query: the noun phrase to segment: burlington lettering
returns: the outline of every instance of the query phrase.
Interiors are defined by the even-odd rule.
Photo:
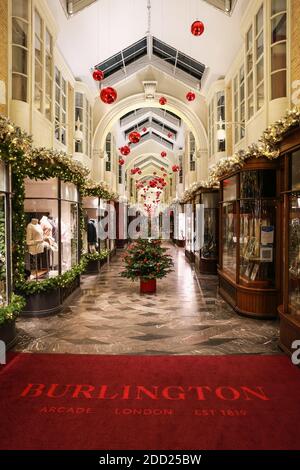
[[[270,398],[261,386],[235,386],[221,385],[217,387],[211,387],[206,385],[180,386],[163,386],[123,385],[116,387],[112,387],[108,385],[74,384],[58,384],[28,383],[20,395],[22,398],[27,397],[37,398],[41,397],[54,398],[52,399],[64,397],[74,399],[124,400],[152,400],[154,401],[162,399],[171,401],[190,400],[204,401],[212,398],[216,398],[223,401],[234,401],[241,400],[248,401],[255,400],[268,401]]]

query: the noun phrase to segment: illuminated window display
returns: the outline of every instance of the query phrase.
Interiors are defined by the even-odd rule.
[[[79,200],[78,191],[75,185],[69,183],[61,182],[56,178],[45,180],[32,180],[28,178],[25,181],[25,195],[24,208],[26,220],[26,253],[25,266],[27,279],[39,281],[56,276],[72,268],[79,261],[78,228],[79,226],[78,221],[79,213],[78,208]]]
[[[283,350],[289,354],[293,352],[292,343],[300,338],[300,133],[298,129],[283,142],[284,149],[294,148],[289,153],[288,149],[281,158],[285,176],[282,190],[283,206],[283,277],[283,305],[279,305],[280,323],[280,345]]]
[[[10,204],[10,195],[9,170],[3,162],[0,162],[0,307],[3,307],[9,303],[11,287],[11,274],[10,246],[11,242],[10,237],[10,226],[9,222]]]
[[[223,178],[221,182],[221,196],[222,200],[220,215],[221,219],[220,260],[220,293],[239,313],[256,317],[267,317],[276,315],[277,303],[280,281],[275,273],[280,271],[276,267],[279,261],[276,256],[279,218],[279,204],[278,199],[279,171],[278,162],[272,162],[262,159],[257,160],[253,159],[246,163],[242,169],[233,174]]]

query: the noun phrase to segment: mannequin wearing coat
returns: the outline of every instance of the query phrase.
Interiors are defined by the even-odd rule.
[[[50,248],[50,244],[44,241],[44,235],[43,230],[41,226],[38,222],[38,219],[32,218],[30,223],[27,225],[26,232],[26,243],[28,247],[28,250],[31,255],[35,255],[39,254],[43,252],[45,248]]]

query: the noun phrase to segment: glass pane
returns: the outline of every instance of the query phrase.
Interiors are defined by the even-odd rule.
[[[264,62],[263,58],[262,58],[257,65],[257,84],[259,84],[264,78]]]
[[[39,88],[42,88],[42,76],[43,70],[41,65],[36,60],[35,65],[35,80],[36,86],[37,84]]]
[[[46,51],[50,54],[48,55],[52,55],[52,38],[48,30],[46,28]]]
[[[232,177],[224,180],[223,183],[223,200],[225,201],[229,201],[236,200],[237,196],[237,175]]]
[[[6,196],[0,193],[0,307],[5,306],[7,297],[7,290],[6,292],[7,284],[7,278],[6,255]]]
[[[52,68],[52,56],[51,56],[48,54],[46,54],[46,71],[52,78],[53,73]]]
[[[25,198],[40,198],[47,193],[47,198],[58,198],[58,181],[55,177],[47,180],[34,180],[27,178],[25,180]]]
[[[242,102],[244,100],[245,96],[245,90],[244,81],[243,83],[240,87],[240,101]]]
[[[23,75],[13,74],[12,77],[12,98],[13,100],[17,100],[27,102],[27,77],[21,76]]]
[[[0,161],[0,191],[6,192],[7,190],[8,192],[8,185],[7,176],[6,167],[3,161]]]
[[[46,97],[45,104],[45,114],[47,119],[51,120],[52,116],[52,107],[51,100],[50,100],[47,98]]]
[[[27,51],[24,49],[20,47],[16,46],[12,46],[12,68],[13,72],[23,73],[21,74],[27,75]]]
[[[286,67],[286,42],[274,45],[271,49],[271,70],[272,72],[278,70],[287,68]]]
[[[256,59],[260,59],[258,58],[263,54],[264,50],[264,42],[263,32],[262,32],[257,39],[256,44]]]
[[[255,283],[261,287],[273,287],[275,280],[275,228],[276,206],[276,201],[260,201],[255,200],[251,201],[242,201],[240,207],[240,281],[246,285],[248,284]]]
[[[201,250],[201,258],[208,259],[217,259],[217,242],[216,244],[217,236],[217,215],[218,211],[217,209],[205,208],[204,211],[204,241],[203,246]]]
[[[72,184],[74,183],[69,183],[61,181],[61,199],[69,201],[72,201],[77,202],[78,200],[78,191],[76,185]]]
[[[75,121],[79,120],[78,119],[79,117],[79,119],[82,124],[83,120],[83,109],[79,108],[76,108],[75,111]]]
[[[257,89],[257,95],[256,97],[257,101],[257,110],[261,109],[264,104],[264,83],[262,83]]]
[[[236,271],[237,237],[237,224],[236,203],[231,203],[229,204],[223,204],[223,216],[222,239],[222,244],[223,248],[222,252],[223,256],[222,263],[223,271],[228,275],[235,281],[236,275]]]
[[[240,69],[240,82],[242,83],[244,80],[244,67],[243,65]]]
[[[58,201],[51,199],[40,199],[36,197],[32,199],[25,199],[24,205],[26,224],[26,247],[25,270],[28,280],[34,280],[38,281],[57,276],[59,273],[59,247],[58,224]],[[37,187],[34,188],[33,194],[38,188],[45,190],[42,182],[37,182]],[[51,184],[47,181],[45,186],[51,188]],[[39,197],[45,193],[40,191]],[[30,183],[27,183],[27,187],[30,187]]]
[[[66,96],[64,95],[62,95],[62,106],[63,110],[66,110]]]
[[[51,77],[47,74],[46,75],[46,96],[47,94],[50,98],[52,95],[52,81]]]
[[[271,76],[272,86],[272,100],[277,98],[286,97],[287,90],[286,75],[286,71],[281,71],[276,73]]]
[[[299,150],[295,152],[293,152],[290,156],[290,170],[289,185],[289,189],[292,190],[300,190],[300,150]]]
[[[56,66],[55,69],[55,81],[58,86],[59,88],[60,86],[60,77],[61,75],[59,70]]]
[[[272,10],[272,15],[273,15],[280,12],[286,11],[286,0],[272,0],[272,7],[271,12]]]
[[[60,89],[56,84],[55,91],[55,99],[58,104],[60,104]]]
[[[247,56],[247,74],[252,70],[253,66],[253,54],[251,53],[250,52]]]
[[[28,20],[28,0],[12,0],[12,16],[15,16]]]
[[[249,51],[252,47],[253,42],[252,27],[251,27],[248,32],[247,35],[246,39],[247,51]]]
[[[240,175],[240,195],[241,199],[253,198],[270,197],[276,197],[276,170],[257,170],[255,171],[242,171]]]
[[[36,10],[35,12],[35,34],[39,37],[41,38],[42,34],[42,21],[40,16]]]
[[[254,97],[252,94],[248,101],[248,119],[250,119],[254,114]]]
[[[35,40],[35,56],[41,63],[42,61],[42,44],[40,40],[36,37]]]
[[[256,16],[256,34],[258,34],[261,30],[263,27],[263,7],[262,5],[259,11]]]
[[[252,94],[253,92],[253,73],[251,73],[248,77],[247,84],[248,82],[248,95]]]
[[[291,313],[300,315],[300,241],[300,194],[296,194],[290,197],[289,212],[289,305]]]
[[[62,201],[61,204],[62,217],[61,228],[61,240],[62,244],[61,248],[62,262],[62,272],[69,270],[73,266],[78,263],[78,204],[70,202]]]
[[[272,20],[271,25],[271,43],[275,43],[281,41],[286,40],[286,13],[278,15]]]
[[[81,93],[77,93],[76,91],[75,105],[76,107],[80,107],[83,108],[83,94]]]
[[[28,24],[20,19],[14,18],[12,20],[12,40],[13,44],[17,44],[23,46],[23,47],[27,47],[27,46]]]

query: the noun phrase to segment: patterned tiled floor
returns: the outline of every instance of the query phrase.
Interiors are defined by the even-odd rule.
[[[120,277],[122,262],[120,256],[116,256],[110,264],[104,267],[99,276],[84,276],[80,295],[75,298],[70,306],[57,316],[37,319],[19,319],[17,324],[19,331],[19,342],[15,349],[19,351],[95,354],[192,354],[210,355],[233,354],[280,354],[277,344],[278,332],[278,322],[254,320],[240,317],[217,295],[217,278],[213,276],[201,276],[197,278],[191,267],[185,259],[183,250],[170,245],[170,249],[175,261],[175,271],[166,278],[158,282],[158,290],[156,295],[140,295],[138,283]]]

